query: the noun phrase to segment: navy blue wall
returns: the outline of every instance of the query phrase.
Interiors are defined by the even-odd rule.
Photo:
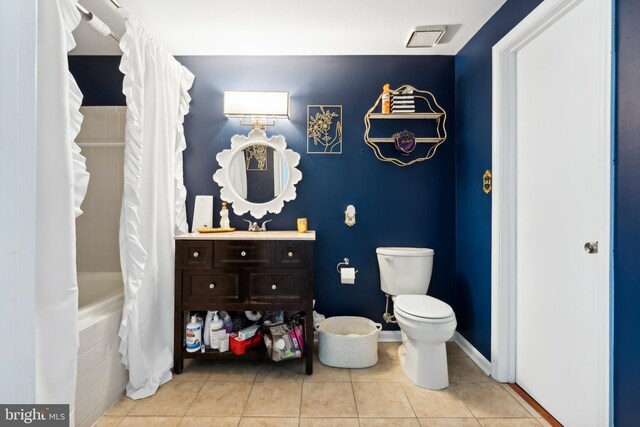
[[[492,47],[542,1],[540,0],[511,0],[506,2],[457,55],[455,61],[456,99],[456,295],[458,331],[490,361],[491,325],[491,197],[482,191],[482,177],[486,169],[491,169],[492,82]]]
[[[83,101],[83,106],[111,106],[116,105],[123,106],[127,104],[122,89],[123,74],[119,72],[120,56],[68,56],[69,66],[74,77],[84,96]]]
[[[640,150],[640,31],[638,27],[640,20],[640,3],[636,0],[617,0],[617,15],[616,106],[617,110],[616,127],[616,161],[614,213],[614,407],[614,421],[616,426],[638,426],[637,409],[640,398],[640,367],[638,354],[640,354],[640,334],[637,329],[640,324],[640,263],[638,259],[638,243],[640,239]]]
[[[227,120],[222,113],[222,94],[224,90],[288,90],[291,95],[291,121],[281,121],[266,132],[285,136],[290,148],[301,154],[300,168],[304,176],[297,189],[297,200],[286,204],[280,215],[269,215],[271,229],[295,229],[296,217],[309,217],[309,228],[317,230],[316,258],[316,298],[318,311],[328,315],[362,315],[381,322],[385,299],[380,289],[375,250],[376,246],[427,246],[435,249],[435,265],[429,293],[454,305],[455,236],[454,77],[454,57],[384,56],[294,57],[206,57],[178,57],[195,75],[190,113],[184,122],[188,147],[184,154],[184,176],[188,193],[187,210],[191,219],[195,194],[211,194],[215,196],[216,226],[220,209],[219,188],[211,179],[218,166],[214,155],[230,145],[230,138],[237,133],[247,134],[249,128],[239,126],[237,120]],[[431,91],[448,114],[449,140],[441,146],[433,159],[414,166],[402,168],[378,161],[363,141],[364,128],[363,117],[378,96],[384,83],[390,83],[393,88],[405,83]],[[306,155],[306,108],[307,104],[338,104],[343,106],[343,155]],[[71,67],[85,96],[85,106],[105,103],[114,94],[121,91],[121,82],[107,85],[104,75],[115,76],[118,58],[101,59],[100,66],[91,66],[97,57],[72,58]],[[359,271],[355,286],[340,285],[335,264],[347,256]],[[357,208],[357,224],[351,229],[344,224],[344,210],[349,203]],[[247,224],[231,214],[231,225],[242,228]],[[410,124],[400,122],[396,131],[402,130]]]

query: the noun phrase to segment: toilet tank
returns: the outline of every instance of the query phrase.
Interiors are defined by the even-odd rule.
[[[376,249],[380,273],[380,281],[382,291],[390,295],[425,295],[428,289],[432,272],[433,262],[434,250],[427,248],[381,247]]]

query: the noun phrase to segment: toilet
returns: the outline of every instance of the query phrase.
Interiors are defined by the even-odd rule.
[[[457,324],[454,312],[447,303],[426,295],[432,273],[434,250],[426,248],[382,247],[376,249],[380,273],[381,290],[394,300],[394,317],[401,329],[403,342],[398,351],[405,374],[418,386],[436,390],[446,388],[449,384],[445,342],[453,337]]]

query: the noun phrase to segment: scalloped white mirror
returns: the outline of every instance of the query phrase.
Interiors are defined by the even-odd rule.
[[[267,138],[266,133],[259,129],[253,129],[248,136],[236,135],[231,138],[231,147],[215,155],[220,167],[213,175],[213,179],[221,188],[221,199],[231,204],[232,209],[237,216],[249,212],[254,218],[259,219],[269,213],[279,213],[286,202],[296,199],[296,185],[302,178],[302,173],[297,169],[300,159],[300,155],[287,147],[284,136],[277,135]]]

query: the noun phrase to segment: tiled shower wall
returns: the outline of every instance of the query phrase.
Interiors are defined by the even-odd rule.
[[[83,214],[77,219],[77,267],[79,272],[111,272],[120,271],[119,248],[119,220],[123,189],[124,138],[126,107],[117,106],[98,106],[96,107],[81,107],[80,111],[84,116],[82,127],[76,141],[81,146],[81,152],[86,158],[87,168],[91,176],[86,197],[82,205]]]

